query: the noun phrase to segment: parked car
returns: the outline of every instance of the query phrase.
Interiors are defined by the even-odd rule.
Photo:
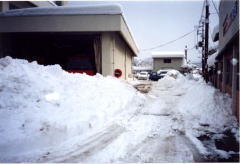
[[[160,77],[161,78],[162,78],[166,75],[169,70],[170,72],[170,69],[165,69],[157,71],[157,73]]]
[[[135,73],[134,76],[136,78],[138,78],[139,74],[140,73]]]
[[[153,81],[157,81],[161,78],[157,72],[152,72],[149,77],[149,79]]]
[[[149,76],[148,72],[140,72],[138,76],[138,79],[141,80],[147,80]]]

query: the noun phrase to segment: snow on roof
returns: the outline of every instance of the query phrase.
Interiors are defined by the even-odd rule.
[[[151,67],[143,67],[133,66],[133,70],[138,71],[149,70],[153,70],[153,68]]]
[[[214,45],[209,46],[209,51],[212,50],[217,50],[219,46],[218,44],[214,44]]]
[[[104,14],[109,15],[122,14],[122,10],[120,5],[116,4],[112,5],[101,5],[81,6],[68,6],[48,7],[43,7],[27,8],[21,9],[11,10],[1,13],[0,12],[0,16],[26,16],[45,15],[85,15]]]
[[[213,41],[217,41],[218,40],[218,36],[216,35],[219,35],[219,25],[216,25],[213,30],[211,36],[212,34]]]
[[[137,47],[136,42],[134,39],[133,34],[129,26],[128,25],[126,20],[124,16],[122,8],[120,4],[109,4],[107,5],[98,5],[78,6],[68,6],[48,7],[42,7],[28,8],[12,10],[0,13],[0,17],[23,16],[44,16],[65,15],[114,15],[121,15],[126,25],[126,29],[125,31],[121,31],[121,33],[125,33],[123,35],[125,39],[129,45],[132,49],[135,55],[137,56],[138,52],[138,45]]]
[[[154,51],[152,52],[151,53],[153,58],[169,58],[167,57],[174,58],[183,58],[184,56],[184,52],[180,51],[164,51],[166,52],[162,51]]]
[[[207,63],[209,67],[214,66],[215,62],[217,61],[216,58],[218,55],[218,51],[208,57]]]

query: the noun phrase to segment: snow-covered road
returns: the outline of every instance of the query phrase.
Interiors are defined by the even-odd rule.
[[[0,162],[108,162],[193,162],[216,161],[227,159],[231,160],[239,154],[238,148],[239,132],[239,126],[236,119],[232,114],[231,107],[231,98],[227,95],[222,93],[203,81],[200,75],[194,75],[190,74],[186,76],[179,74],[173,76],[168,75],[157,82],[144,82],[145,86],[143,94],[139,92],[126,81],[110,77],[104,77],[100,75],[90,76],[79,74],[70,74],[62,70],[58,65],[48,66],[42,66],[34,62],[30,63],[24,60],[18,60],[8,57],[0,59],[0,154]],[[230,139],[233,146],[226,148],[228,144],[221,141],[225,138]],[[139,85],[138,81],[134,85]]]
[[[39,161],[50,162],[124,162],[188,162],[201,161],[201,157],[195,145],[185,136],[185,132],[179,130],[179,124],[181,127],[182,122],[175,113],[177,111],[176,107],[184,91],[180,93],[175,91],[170,87],[166,88],[158,85],[156,82],[152,82],[152,91],[147,95],[148,99],[139,112],[126,123],[117,122],[118,124],[114,123],[107,128],[95,134],[78,144],[77,148],[71,150],[65,154],[62,154],[54,157],[54,154],[47,157],[45,156]]]
[[[85,141],[81,141],[76,149],[56,157],[46,158],[42,160],[45,162],[154,162],[202,162],[207,160],[205,155],[216,155],[216,153],[210,154],[206,148],[201,143],[201,141],[188,134],[190,130],[185,128],[184,116],[182,116],[179,108],[182,98],[189,90],[183,86],[179,86],[176,89],[176,84],[172,83],[174,81],[168,80],[163,80],[162,83],[152,82],[152,90],[147,95],[147,100],[140,109],[131,119],[126,122],[117,121],[115,122],[107,128],[93,135]],[[198,132],[206,130],[208,129],[197,129]],[[149,82],[147,84],[149,87]]]

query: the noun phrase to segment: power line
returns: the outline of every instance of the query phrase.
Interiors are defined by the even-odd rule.
[[[213,0],[211,0],[212,3],[219,17],[219,12]]]
[[[165,46],[170,44],[183,38],[194,32],[196,29],[195,29],[191,31],[173,40],[160,45],[158,45],[154,47],[146,49],[140,50],[142,51],[146,51],[151,50]]]
[[[196,48],[194,45],[193,47],[186,49],[189,51],[190,51]]]
[[[201,23],[201,22],[204,17],[204,15],[203,17],[204,13],[205,7],[204,8],[206,1],[204,0],[203,4],[200,18],[199,23],[199,27]]]

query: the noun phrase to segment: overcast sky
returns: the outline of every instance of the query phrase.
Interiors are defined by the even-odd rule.
[[[195,25],[198,25],[202,9],[203,4],[203,0],[185,1],[166,1],[160,0],[158,1],[82,1],[78,2],[74,1],[70,1],[67,5],[83,5],[106,4],[120,4],[122,7],[124,15],[128,25],[130,28],[140,51],[140,56],[147,56],[151,55],[150,51],[142,51],[140,50],[151,48],[162,44],[175,39],[193,30]],[[196,43],[196,32],[194,32],[185,38],[163,47],[153,50],[156,51],[184,51],[185,46],[186,44],[190,50]],[[212,13],[210,16],[210,33],[218,21],[218,17],[212,3],[210,3],[210,13]],[[197,50],[193,49],[188,52],[191,61],[200,61],[200,55]],[[218,1],[214,3],[218,6]],[[211,41],[211,35],[210,38]]]

